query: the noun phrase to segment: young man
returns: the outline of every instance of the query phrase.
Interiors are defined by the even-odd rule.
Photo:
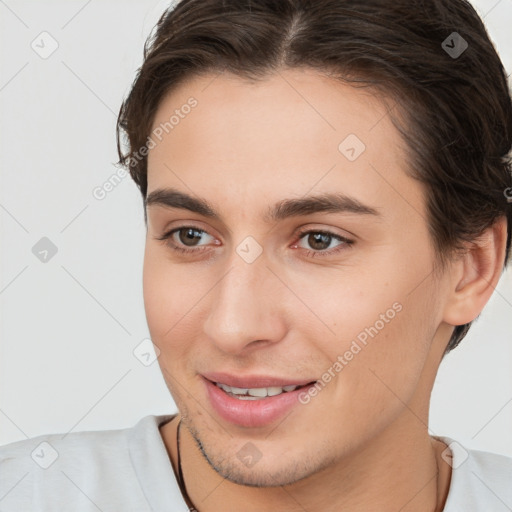
[[[464,1],[395,2],[335,0],[183,0],[164,14],[146,48],[145,61],[120,112],[118,130],[127,136],[127,148],[119,142],[120,159],[142,191],[148,230],[143,273],[145,309],[153,343],[160,349],[159,363],[179,414],[145,417],[132,429],[42,436],[2,447],[1,506],[8,510],[238,511],[457,512],[512,510],[512,458],[468,450],[448,438],[428,435],[429,396],[443,355],[457,346],[492,295],[511,251],[512,177],[508,154],[512,144],[512,106],[503,67],[474,9]]]

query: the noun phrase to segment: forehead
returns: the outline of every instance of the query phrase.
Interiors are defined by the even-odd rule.
[[[232,74],[209,74],[191,78],[163,97],[153,121],[152,132],[159,129],[164,138],[171,133],[177,144],[180,134],[188,138],[193,130],[195,139],[202,139],[202,147],[229,149],[246,142],[249,135],[257,138],[253,141],[265,146],[252,145],[253,153],[260,154],[262,149],[281,149],[276,152],[282,156],[292,148],[297,152],[301,150],[297,143],[301,141],[308,142],[302,149],[307,149],[318,144],[318,137],[333,143],[335,151],[343,136],[352,133],[369,142],[375,143],[383,132],[392,137],[395,130],[387,116],[388,108],[384,98],[368,87],[354,87],[309,69],[290,69],[280,71],[257,81],[251,81]],[[294,145],[290,148],[284,148],[280,146],[285,138]],[[192,98],[197,104],[191,110],[187,105]],[[381,129],[372,134],[378,124],[382,124]],[[230,141],[224,140],[229,135]]]
[[[388,114],[389,104],[367,88],[356,88],[310,70],[281,70],[263,80],[253,83],[233,75],[206,75],[189,80],[163,98],[156,113],[152,128],[152,138],[155,143],[148,156],[148,193],[155,189],[171,186],[205,197],[217,196],[219,206],[235,197],[239,200],[238,207],[248,208],[265,199],[278,201],[283,195],[302,196],[311,191],[322,193],[333,191],[348,192],[366,203],[373,202],[379,209],[386,203],[400,215],[411,208],[410,200],[422,209],[423,196],[419,185],[406,175],[405,145]],[[398,195],[404,197],[400,205],[397,201]]]

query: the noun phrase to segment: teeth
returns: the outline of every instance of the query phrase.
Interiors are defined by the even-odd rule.
[[[216,383],[217,386],[229,394],[243,400],[255,400],[267,397],[268,396],[275,396],[285,392],[289,392],[298,388],[300,386],[290,385],[279,387],[275,386],[266,388],[243,388],[233,387],[220,383]]]
[[[248,390],[248,394],[251,396],[258,397],[266,397],[267,395],[267,388],[254,388]]]
[[[230,387],[225,385],[221,383],[216,383],[218,387],[219,387],[225,391],[227,392],[231,392],[231,388]]]
[[[245,395],[246,394],[248,390],[247,388],[243,388],[231,387],[231,392],[235,394]]]

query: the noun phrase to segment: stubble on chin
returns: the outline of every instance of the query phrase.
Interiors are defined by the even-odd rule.
[[[235,484],[258,488],[269,487],[280,487],[294,484],[330,467],[336,462],[332,454],[322,458],[299,457],[298,461],[289,463],[286,467],[282,467],[271,471],[258,468],[258,462],[252,467],[245,466],[235,453],[228,455],[229,449],[217,445],[218,449],[205,446],[204,439],[194,425],[190,416],[182,416],[182,424],[189,432],[202,456],[211,468],[221,477]],[[217,435],[212,430],[212,436]]]

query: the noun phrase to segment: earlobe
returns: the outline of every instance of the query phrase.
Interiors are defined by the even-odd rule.
[[[478,317],[491,296],[498,282],[503,270],[507,235],[507,221],[505,217],[501,217],[493,225],[488,228],[475,240],[468,244],[467,250],[460,258],[453,262],[452,269],[453,280],[451,285],[452,291],[445,308],[444,321],[453,326],[466,324]]]

